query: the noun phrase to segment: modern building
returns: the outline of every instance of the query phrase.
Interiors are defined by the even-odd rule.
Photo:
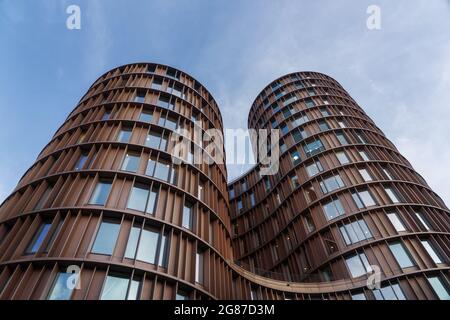
[[[282,134],[280,168],[276,175],[261,177],[259,164],[228,185],[226,165],[216,162],[199,164],[192,160],[199,150],[211,158],[206,144],[198,139],[198,133],[214,128],[223,131],[223,123],[219,108],[210,93],[195,79],[183,72],[161,64],[135,63],[116,68],[103,75],[94,83],[19,182],[16,188],[0,207],[0,299],[449,299],[450,218],[448,208],[343,88],[332,78],[316,72],[297,72],[277,79],[260,92],[251,109],[248,123],[250,128],[279,128]],[[185,129],[184,138],[189,139],[188,148],[179,154],[184,160],[180,165],[171,158],[179,136],[174,130]],[[368,280],[375,272],[382,283],[375,291],[367,288]]]

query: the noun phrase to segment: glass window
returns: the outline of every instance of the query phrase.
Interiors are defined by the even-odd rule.
[[[337,135],[336,136],[338,140],[341,145],[347,145],[348,143],[348,142],[344,134],[345,133],[339,132],[335,134]]]
[[[106,279],[106,280],[101,296],[100,300],[136,300],[140,289],[140,282],[134,279],[130,281],[128,277],[122,275],[116,274],[109,274]]]
[[[294,165],[298,164],[299,162],[300,164],[301,159],[299,154],[298,151],[292,151],[291,154],[291,160]]]
[[[72,293],[73,289],[68,285],[73,283],[70,281],[70,277],[75,275],[73,273],[59,272],[56,277],[51,289],[47,297],[47,300],[70,300],[71,298]]]
[[[399,217],[398,217],[397,213],[393,212],[392,213],[388,213],[387,215],[390,221],[398,233],[399,232],[406,231],[406,229]]]
[[[161,90],[163,81],[161,80],[163,79],[158,78],[154,78],[152,84],[151,83],[151,88],[157,90]]]
[[[186,202],[183,207],[182,224],[183,227],[187,229],[192,230],[193,228],[193,205],[187,202]]]
[[[137,172],[138,167],[139,165],[140,157],[139,155],[127,153],[123,161],[121,169],[122,170],[124,171]]]
[[[372,178],[369,173],[366,169],[360,169],[358,170],[360,174],[365,182],[369,182],[372,181]]]
[[[325,131],[330,129],[330,128],[328,124],[325,120],[321,120],[317,123],[319,124],[320,131]]]
[[[290,175],[291,184],[293,189],[295,189],[300,186],[300,185],[297,175],[292,175],[291,177]]]
[[[127,143],[129,142],[131,136],[132,130],[131,128],[122,128],[119,132],[117,139],[118,142]]]
[[[385,188],[385,190],[390,199],[393,203],[398,203],[399,201],[394,191],[390,188]]]
[[[131,259],[135,259],[136,258],[136,254],[141,228],[137,225],[135,225],[131,228],[130,233],[128,239],[127,245],[124,257],[127,258]]]
[[[423,215],[424,214],[418,213],[420,212],[415,212],[415,214],[417,218],[420,222],[422,225],[427,231],[431,229],[429,222],[427,221]]]
[[[232,187],[230,187],[229,192],[229,194],[230,198],[234,198],[235,196],[234,188]]]
[[[309,177],[312,177],[319,173],[323,171],[323,168],[321,164],[317,159],[316,161],[306,167],[306,171],[307,171]]]
[[[169,180],[170,166],[168,163],[164,163],[157,161],[156,164],[154,176],[155,177],[162,180],[167,181]]]
[[[315,230],[315,226],[312,218],[311,213],[308,212],[305,216],[304,219],[307,232],[310,233],[314,231]]]
[[[329,116],[331,115],[329,111],[328,111],[326,107],[322,107],[321,106],[320,111],[323,117]]]
[[[167,233],[163,235],[161,240],[159,256],[158,262],[159,266],[167,268],[168,256],[169,247],[168,240],[168,235]]]
[[[340,227],[340,231],[343,237],[346,244],[349,245],[368,239],[372,238],[372,235],[364,220],[361,219],[354,222],[343,225],[345,226]]]
[[[156,149],[166,150],[168,140],[167,136],[163,135],[162,133],[154,132],[151,131],[147,136],[145,144],[147,146]]]
[[[143,103],[145,100],[145,92],[141,91],[138,91],[134,99],[134,102]]]
[[[383,171],[386,176],[389,180],[394,180],[392,176],[386,168],[383,168]]]
[[[88,152],[86,151],[82,151],[80,156],[76,164],[75,165],[74,170],[78,171],[83,169],[84,166],[87,160],[88,156]]]
[[[346,259],[346,263],[352,277],[355,278],[366,274],[373,271],[369,263],[365,254],[364,253],[360,253],[355,255],[354,255]]]
[[[252,192],[250,195],[250,203],[252,207],[255,206],[256,203],[254,194]]]
[[[89,204],[98,205],[105,205],[106,202],[111,188],[111,182],[103,181],[99,181],[96,186],[94,191],[90,199]]]
[[[359,142],[363,144],[366,144],[367,142],[363,134],[361,133],[356,133],[357,137]]]
[[[92,252],[97,254],[101,254],[112,255],[116,242],[119,233],[120,225],[119,223],[106,221],[102,221],[99,228],[92,248]]]
[[[423,246],[434,262],[434,263],[438,264],[442,263],[442,261],[440,257],[436,252],[428,240],[422,240],[421,242]]]
[[[287,125],[285,124],[283,124],[280,129],[281,129],[282,136],[283,135],[284,135],[288,133],[289,131],[289,129]]]
[[[344,183],[339,175],[337,175],[327,178],[320,182],[320,186],[324,194],[328,193],[345,186]]]
[[[158,196],[158,190],[154,189],[149,190],[148,186],[138,185],[133,186],[133,187],[128,200],[127,208],[145,212],[150,214],[154,214],[156,208],[156,204]]]
[[[140,115],[140,116],[139,120],[143,122],[148,122],[148,123],[152,122],[153,117],[153,113],[152,112],[147,110],[143,110]]]
[[[203,283],[204,279],[203,269],[204,261],[204,254],[201,250],[197,249],[196,256],[196,262],[195,277],[195,281],[198,283]]]
[[[101,119],[103,121],[107,120],[109,119],[111,114],[111,110],[105,110],[105,111]]]
[[[176,294],[176,300],[189,300],[189,294],[187,292],[180,290],[178,290]]]
[[[46,189],[35,206],[34,209],[34,210],[38,210],[42,209],[49,199],[51,193],[53,189],[53,185],[48,185]]]
[[[320,139],[317,139],[303,146],[305,153],[308,157],[312,156],[324,150],[326,150],[325,149]]]
[[[365,151],[358,151],[363,161],[370,161],[370,159],[368,155]]]
[[[351,294],[352,300],[367,300],[365,294],[362,292],[358,293],[353,293]]]
[[[350,162],[345,152],[343,151],[338,151],[340,152],[336,152],[336,156],[341,165],[344,165],[350,163]]]
[[[342,120],[338,120],[338,124],[340,128],[346,128],[347,127],[344,121]]]
[[[450,300],[450,295],[447,289],[444,285],[443,282],[440,277],[436,276],[435,277],[431,277],[427,279],[437,296],[440,300]]]
[[[155,264],[156,254],[157,246],[158,248],[159,233],[151,230],[143,229],[140,237],[139,244],[136,257],[137,260],[140,260],[148,263]]]
[[[352,196],[356,204],[359,209],[363,209],[363,208],[372,206],[377,205],[369,192],[370,191],[364,190],[366,191],[361,191],[352,193]]]
[[[28,246],[26,250],[26,254],[33,254],[37,252],[42,244],[42,243],[46,237],[50,229],[51,225],[51,221],[44,221],[40,226],[33,237]]]
[[[339,199],[335,199],[330,202],[324,205],[323,204],[323,209],[326,216],[327,220],[331,220],[341,215],[345,214],[344,208],[343,207]]]
[[[158,100],[157,106],[171,110],[175,109],[174,108],[174,104],[175,103],[171,102],[170,96],[162,95],[161,95]]]
[[[305,103],[307,107],[307,108],[311,108],[315,106],[314,102],[312,101],[314,100],[308,99],[306,101],[305,99]]]
[[[389,247],[394,256],[401,268],[405,268],[414,266],[415,265],[405,247],[404,246],[401,242],[397,242],[389,244]]]
[[[384,286],[379,289],[372,290],[374,295],[376,300],[404,300],[406,299],[399,285],[400,284],[394,284],[392,285],[388,285]]]

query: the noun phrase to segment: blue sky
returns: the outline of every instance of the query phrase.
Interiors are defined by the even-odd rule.
[[[286,73],[303,70],[321,71],[337,79],[366,111],[446,203],[450,204],[450,169],[450,127],[447,122],[450,118],[450,2],[445,0],[408,1],[404,0],[278,1],[252,0],[239,1],[185,0],[92,0],[86,1],[26,0],[0,0],[0,202],[9,194],[27,168],[31,166],[37,155],[95,79],[107,70],[122,64],[139,61],[159,62],[179,68],[195,77],[208,88],[220,106],[226,128],[246,128],[248,109],[259,91],[272,80]],[[67,30],[65,23],[67,18],[66,9],[71,3],[81,7],[82,30]],[[381,9],[381,30],[367,30],[367,6],[376,3]],[[229,178],[233,177],[244,171],[247,166],[229,166]]]

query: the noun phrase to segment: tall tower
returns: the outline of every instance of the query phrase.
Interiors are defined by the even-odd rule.
[[[341,86],[329,76],[314,72],[299,72],[284,76],[272,82],[257,97],[250,110],[248,122],[249,129],[280,129],[280,170],[274,176],[260,176],[260,164],[229,184],[229,189],[232,214],[234,254],[240,265],[253,272],[280,280],[298,282],[326,282],[348,279],[356,283],[378,270],[383,281],[381,290],[370,292],[362,289],[351,294],[353,298],[417,298],[448,297],[449,241],[450,222],[448,209],[442,200],[427,184],[382,132]]]
[[[281,77],[259,95],[250,112],[249,128],[278,127],[283,134],[280,172],[273,176],[259,177],[257,166],[228,186],[226,167],[221,162],[196,163],[193,159],[198,150],[208,157],[208,142],[198,138],[208,129],[224,130],[220,110],[209,92],[196,80],[182,71],[161,64],[135,63],[112,69],[99,78],[89,89],[0,208],[0,299],[362,299],[432,299],[448,297],[449,213],[444,204],[335,80],[321,74],[303,72]],[[177,129],[183,129],[188,145],[180,165],[173,161],[172,154],[179,137]],[[382,289],[373,291],[366,287],[370,269],[380,267]]]

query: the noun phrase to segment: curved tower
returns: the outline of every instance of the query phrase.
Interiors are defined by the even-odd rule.
[[[381,272],[382,287],[380,291],[362,290],[351,295],[357,297],[376,298],[391,297],[414,299],[448,297],[449,243],[449,211],[440,197],[432,191],[425,181],[342,87],[331,77],[315,72],[299,72],[284,76],[272,82],[259,94],[251,108],[248,121],[249,129],[280,129],[280,170],[274,176],[259,176],[259,165],[229,184],[230,202],[232,213],[234,255],[241,265],[253,272],[280,280],[298,282],[326,282],[347,279],[356,283],[376,271]]]
[[[193,159],[199,150],[207,157],[217,159],[217,154],[209,154],[208,143],[200,138],[208,129],[224,130],[219,108],[209,92],[196,80],[182,71],[161,64],[135,63],[112,69],[94,83],[19,182],[16,188],[0,207],[0,299],[362,299],[398,298],[415,299],[434,299],[448,297],[449,212],[445,205],[336,81],[322,74],[303,72],[285,76],[275,81],[258,96],[250,112],[249,128],[280,128],[282,132],[280,171],[275,176],[259,177],[258,166],[227,186],[226,165],[215,162],[197,164]],[[382,288],[373,292],[366,287],[370,267],[381,271]],[[180,163],[172,161],[174,147],[180,138],[189,140]],[[183,128],[183,138],[176,132]]]

